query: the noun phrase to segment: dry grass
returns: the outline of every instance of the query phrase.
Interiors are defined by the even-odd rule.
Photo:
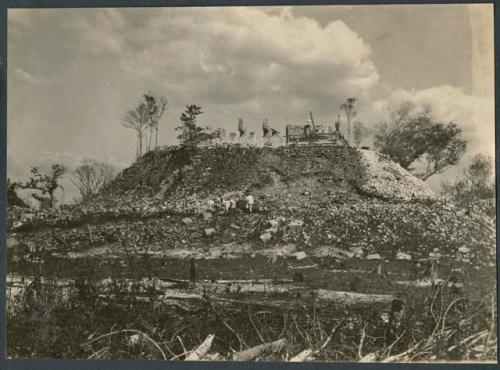
[[[7,325],[8,355],[15,358],[67,358],[112,359],[132,358],[182,360],[190,356],[209,335],[215,335],[205,359],[232,360],[236,354],[254,347],[283,339],[284,345],[275,351],[267,351],[256,357],[258,360],[287,361],[301,354],[294,362],[302,359],[321,361],[371,361],[394,362],[433,361],[487,361],[496,359],[496,308],[494,291],[478,301],[470,301],[449,291],[445,284],[440,285],[426,295],[404,297],[405,305],[400,313],[388,313],[384,308],[373,305],[346,310],[332,304],[320,305],[312,299],[304,298],[304,305],[293,309],[260,306],[234,301],[219,302],[207,298],[203,301],[180,301],[173,304],[160,302],[152,296],[144,300],[133,295],[142,288],[136,286],[134,291],[117,291],[107,297],[101,297],[95,287],[78,286],[66,298],[51,291],[57,286],[48,284],[35,294],[27,292],[18,298],[16,311],[9,313]],[[115,282],[116,290],[125,285]],[[391,320],[384,319],[389,314]]]

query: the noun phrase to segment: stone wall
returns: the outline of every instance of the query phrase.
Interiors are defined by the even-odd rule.
[[[329,144],[335,146],[348,146],[348,143],[339,131],[330,126],[324,125],[317,125],[314,127],[315,131],[313,134],[311,125],[287,125],[286,132],[284,136],[278,131],[272,128],[267,119],[263,120],[261,133],[252,132],[248,132],[243,120],[239,117],[237,127],[237,132],[230,132],[227,136],[224,128],[208,129],[206,131],[207,139],[200,143],[200,147],[206,147],[224,145],[237,144],[245,146],[262,147],[278,147],[290,144],[300,144],[304,145],[313,144]]]

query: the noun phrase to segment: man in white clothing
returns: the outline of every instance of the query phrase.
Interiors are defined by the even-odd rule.
[[[250,194],[249,193],[246,197],[247,208],[251,214],[252,210],[253,212],[254,199],[252,195]]]

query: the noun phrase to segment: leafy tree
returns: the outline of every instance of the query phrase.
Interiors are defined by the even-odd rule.
[[[406,169],[420,156],[425,152],[425,143],[417,140],[412,136],[411,126],[414,126],[420,122],[424,125],[428,118],[425,113],[415,119],[410,115],[415,106],[409,102],[405,102],[395,111],[389,110],[390,122],[383,122],[379,125],[378,132],[376,132],[374,142],[375,146],[381,153],[386,154]],[[410,146],[407,145],[409,141],[413,141]]]
[[[494,161],[489,155],[483,154],[477,154],[471,158],[468,165],[464,171],[462,180],[465,184],[465,191],[469,193],[472,200],[479,199],[487,199],[494,198],[495,194],[495,185],[493,177]]]
[[[462,130],[454,123],[445,124],[437,121],[432,117],[430,107],[425,106],[423,110],[418,110],[413,104],[406,102],[401,105],[397,111],[390,111],[390,122],[383,122],[379,127],[374,140],[375,147],[382,153],[387,155],[406,169],[412,170],[411,166],[421,159],[426,165],[425,172],[416,174],[425,180],[431,176],[442,172],[449,167],[457,164],[464,153],[466,148],[466,142],[460,138]]]
[[[450,166],[458,164],[466,149],[466,142],[459,138],[462,130],[453,123],[449,123],[445,125],[441,123],[435,123],[429,130],[427,137],[429,147],[425,155],[425,159],[427,163],[426,171],[419,176],[425,181],[430,176],[441,173]]]
[[[347,122],[347,140],[350,146],[351,140],[351,128],[350,124],[351,118],[355,117],[357,113],[354,109],[354,105],[358,99],[354,97],[352,98],[348,98],[345,102],[341,104],[340,109],[343,110],[346,116]]]
[[[494,163],[493,159],[489,156],[484,154],[477,154],[471,158],[466,168],[464,168],[460,176],[453,182],[442,182],[442,190],[443,194],[450,197],[459,204],[469,209],[480,200],[495,199],[495,185],[493,173]]]
[[[177,137],[181,143],[181,145],[185,147],[192,148],[196,147],[205,136],[204,133],[205,129],[197,125],[197,120],[199,115],[203,113],[200,106],[195,105],[188,105],[185,110],[180,117],[181,125],[175,128],[181,133]]]
[[[22,189],[24,185],[20,182],[15,181],[11,181],[9,177],[7,180],[6,193],[7,191],[7,205],[10,206],[16,206],[25,208],[29,207],[17,194],[16,190],[18,189]]]
[[[83,200],[88,200],[98,193],[114,178],[115,172],[114,167],[106,163],[97,161],[90,159],[86,159],[71,175],[70,180],[78,189]]]
[[[51,172],[47,174],[40,173],[38,167],[31,167],[31,173],[32,175],[27,182],[21,185],[20,187],[26,189],[36,190],[40,193],[32,193],[31,196],[42,203],[46,200],[50,208],[54,207],[56,202],[55,195],[55,191],[59,188],[64,189],[59,183],[66,172],[65,167],[61,164],[53,164],[51,167]]]

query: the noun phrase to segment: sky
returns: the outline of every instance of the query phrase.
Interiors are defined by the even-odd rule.
[[[85,158],[103,159],[122,169],[133,162],[136,148],[135,132],[122,126],[123,114],[138,103],[143,93],[151,91],[168,98],[168,108],[160,123],[159,144],[175,144],[179,116],[187,104],[201,105],[203,112],[199,124],[236,131],[238,118],[242,118],[250,131],[260,132],[263,118],[268,118],[271,126],[284,133],[285,123],[304,124],[312,110],[316,122],[332,125],[340,112],[339,105],[349,97],[357,97],[357,118],[371,130],[388,117],[388,108],[396,109],[403,101],[432,106],[434,117],[445,122],[453,121],[462,128],[464,138],[470,143],[463,164],[473,154],[483,152],[494,154],[494,106],[493,7],[490,3],[469,5],[394,5],[174,8],[28,9],[9,9],[8,14],[7,166],[8,178],[21,179],[28,175],[30,166],[47,167],[50,163],[63,162],[71,171]],[[459,170],[455,168],[442,175],[429,179],[430,186],[437,190],[442,179],[455,177]],[[67,182],[63,202],[70,202],[77,193]]]

